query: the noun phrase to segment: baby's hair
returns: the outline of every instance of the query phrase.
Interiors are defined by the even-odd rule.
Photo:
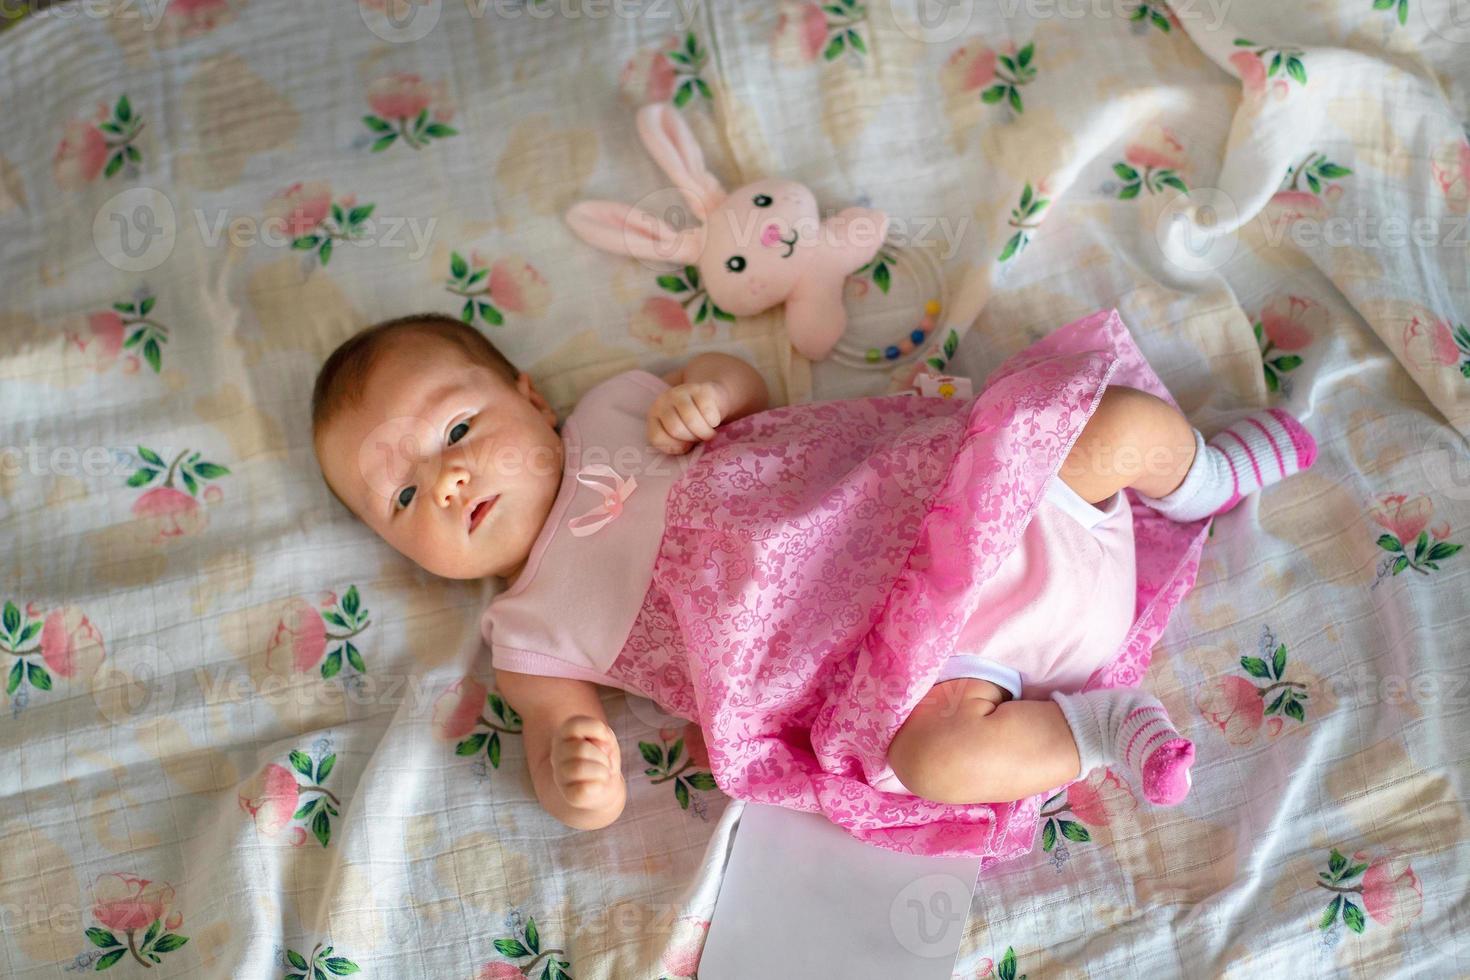
[[[511,385],[515,384],[520,372],[487,338],[474,328],[455,318],[436,313],[422,313],[394,318],[363,329],[346,340],[331,353],[318,372],[312,396],[312,429],[314,437],[343,408],[357,403],[362,395],[363,385],[381,355],[391,341],[416,335],[438,337],[456,344],[470,360],[496,372]]]

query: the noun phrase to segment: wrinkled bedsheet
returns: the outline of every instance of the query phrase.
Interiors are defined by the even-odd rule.
[[[1114,775],[1092,776],[1044,803],[1032,853],[986,871],[971,908],[956,976],[1429,975],[1470,974],[1470,816],[1466,812],[1470,559],[1470,233],[1470,21],[1456,0],[945,3],[594,2],[587,0],[91,0],[31,14],[0,39],[0,662],[0,974],[29,978],[89,972],[166,977],[693,977],[738,810],[715,789],[697,733],[641,700],[606,694],[630,786],[628,811],[606,832],[573,833],[540,811],[526,774],[516,711],[499,696],[475,629],[486,589],[422,575],[351,519],[317,477],[308,432],[309,385],[324,354],[360,325],[421,309],[463,316],[488,333],[564,413],[591,384],[636,365],[660,372],[705,349],[749,358],[782,402],[902,389],[914,368],[867,370],[792,356],[777,312],[733,321],[718,316],[690,277],[591,251],[566,232],[559,214],[582,196],[634,201],[669,191],[633,135],[632,110],[657,99],[678,105],[728,185],[770,172],[807,182],[826,208],[865,203],[892,214],[891,249],[848,283],[855,338],[909,328],[937,290],[945,302],[922,344],[937,367],[976,378],[1060,324],[1114,305],[1181,406],[1206,434],[1250,410],[1277,404],[1303,417],[1322,449],[1316,467],[1215,521],[1194,588],[1170,622],[1144,678],[1200,747],[1193,796],[1175,811],[1150,810]],[[943,291],[920,276],[924,254],[945,274]]]

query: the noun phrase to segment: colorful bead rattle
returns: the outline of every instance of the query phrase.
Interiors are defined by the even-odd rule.
[[[935,325],[935,319],[942,308],[938,300],[929,300],[925,306],[925,316],[911,332],[896,345],[890,345],[885,348],[869,347],[865,353],[865,361],[872,364],[885,360],[892,361],[911,353],[925,342]]]

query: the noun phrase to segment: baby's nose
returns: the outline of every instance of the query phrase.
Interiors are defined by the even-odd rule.
[[[436,490],[436,498],[441,506],[446,506],[453,502],[459,495],[461,488],[469,482],[469,473],[464,467],[456,464],[446,464],[440,476]]]

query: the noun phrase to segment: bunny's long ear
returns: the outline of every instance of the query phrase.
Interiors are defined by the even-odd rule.
[[[678,231],[652,214],[622,203],[596,200],[581,202],[573,206],[565,216],[566,222],[579,237],[595,247],[615,254],[628,255],[644,260],[689,265],[697,262],[703,249],[704,236],[702,228]]]
[[[677,110],[667,103],[645,105],[637,114],[637,128],[641,139],[650,154],[683,194],[698,219],[703,222],[724,200],[726,193],[716,178],[706,170],[702,152],[692,132]]]

